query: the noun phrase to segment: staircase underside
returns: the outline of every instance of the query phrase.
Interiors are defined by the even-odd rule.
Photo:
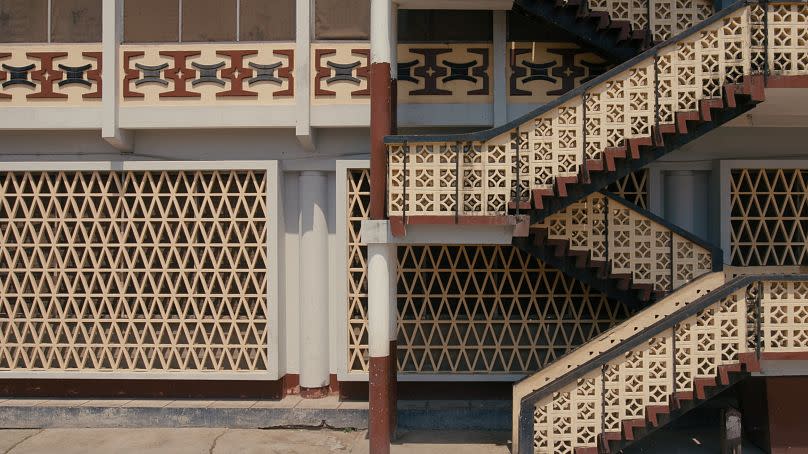
[[[576,36],[581,43],[593,48],[602,55],[615,62],[623,62],[637,55],[647,46],[647,30],[634,30],[628,21],[612,20],[607,12],[588,10],[583,0],[515,0],[513,10],[529,17],[538,18]]]
[[[559,240],[547,240],[546,232],[533,232],[529,237],[513,238],[513,245],[525,252],[545,262],[553,267],[603,293],[610,298],[617,299],[633,309],[641,308],[649,303],[651,290],[651,285],[636,286],[632,283],[630,276],[617,276],[609,273],[607,262],[591,261],[588,253],[581,253],[577,251],[570,251],[568,242]]]
[[[763,101],[765,96],[762,76],[745,77],[744,83],[724,86],[723,99],[717,99],[702,101],[698,112],[680,112],[675,115],[675,124],[663,124],[653,130],[652,137],[628,140],[624,147],[604,149],[602,160],[587,160],[586,170],[576,177],[558,177],[554,189],[533,191],[533,205],[522,203],[521,207],[530,215],[531,224],[540,223],[553,214],[561,211],[578,201],[673,151],[678,149],[750,110]],[[611,297],[619,300],[634,308],[645,306],[660,295],[650,283],[637,284],[632,281],[632,276],[612,273],[608,262],[591,260],[587,252],[570,250],[570,242],[561,240],[548,240],[546,230],[531,229],[528,238],[513,237],[513,245],[576,278]]]

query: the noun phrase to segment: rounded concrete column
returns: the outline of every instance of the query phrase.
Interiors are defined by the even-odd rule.
[[[301,396],[305,398],[325,397],[328,393],[329,379],[329,306],[328,279],[329,275],[328,262],[328,230],[326,214],[328,201],[327,176],[324,172],[303,171],[299,179],[300,232],[299,288],[300,302],[300,323],[299,327],[300,343],[300,377]]]
[[[396,346],[395,339],[397,310],[395,289],[396,283],[396,245],[368,243],[368,329],[369,351],[369,418],[370,452],[388,454],[391,436],[395,429],[396,395]]]

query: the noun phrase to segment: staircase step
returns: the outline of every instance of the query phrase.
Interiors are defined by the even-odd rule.
[[[571,185],[575,184],[579,182],[578,176],[568,176],[564,177],[556,177],[555,183],[556,187],[557,197],[566,197],[568,194],[567,189],[567,185]]]
[[[626,159],[626,146],[621,147],[609,147],[604,150],[604,154],[605,166],[608,172],[612,172],[616,171],[616,166],[615,159]]]

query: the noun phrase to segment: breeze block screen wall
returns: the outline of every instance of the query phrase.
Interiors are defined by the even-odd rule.
[[[398,295],[398,371],[407,374],[521,374],[539,369],[630,316],[626,307],[512,246],[399,246]],[[370,190],[368,170],[361,168],[347,169],[347,245],[348,251],[347,324],[347,373],[364,373],[368,371],[367,296],[367,249],[360,239],[361,220],[368,218]],[[632,201],[642,205],[647,203],[647,172],[643,170],[612,186],[610,190],[627,190]]]
[[[12,171],[0,172],[0,377],[6,372],[148,372],[174,376],[189,372],[265,372],[270,369],[268,338],[271,327],[268,296],[269,272],[273,265],[268,258],[270,208],[268,170],[164,170]]]
[[[730,171],[730,195],[731,254],[732,266],[801,266],[808,265],[808,248],[806,241],[808,234],[808,226],[805,221],[808,199],[808,170],[799,168],[735,168]]]

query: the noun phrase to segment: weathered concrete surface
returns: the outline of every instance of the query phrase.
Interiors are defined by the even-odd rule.
[[[510,432],[448,431],[414,431],[400,433],[391,452],[395,454],[436,453],[463,454],[510,454],[508,442],[511,436]],[[365,453],[366,451],[355,450],[356,453]]]
[[[42,431],[0,430],[0,453],[7,454],[57,453],[62,454],[84,453],[91,454],[126,453],[160,454],[165,453],[241,454],[262,453],[331,454],[343,453],[358,454],[368,454],[367,431],[301,430],[257,430],[207,429],[47,429]],[[395,454],[428,453],[476,454],[505,454],[510,452],[506,444],[509,434],[498,432],[464,432],[420,431],[402,433],[391,450]]]
[[[294,426],[305,426],[318,427],[325,423],[328,427],[362,429],[367,428],[367,409],[344,407],[339,401],[334,408],[315,408],[316,404],[325,405],[321,402],[308,401],[289,408],[283,407],[286,401],[262,403],[251,402],[249,406],[238,407],[235,402],[187,401],[138,401],[112,406],[105,406],[88,402],[63,406],[61,401],[48,401],[33,405],[16,405],[17,400],[9,400],[0,404],[0,427],[29,429],[50,428],[211,428],[221,427],[254,429]]]
[[[6,453],[19,444],[28,438],[38,434],[42,430],[2,430],[0,433],[0,453]]]
[[[351,453],[360,440],[364,439],[364,432],[329,431],[297,430],[233,430],[228,432],[219,439],[213,452],[217,454],[231,453],[238,454],[289,453],[314,454]]]
[[[227,427],[233,429],[249,429],[319,427],[362,430],[368,427],[368,402],[340,402],[336,396],[312,400],[302,399],[298,396],[290,396],[280,401],[212,400],[142,400],[108,399],[100,400],[56,399],[48,400],[14,399],[0,400],[0,428],[40,429],[47,428],[205,428]],[[470,400],[434,401],[400,401],[398,408],[399,429],[407,430],[509,431],[511,422],[511,401]]]
[[[122,429],[118,430],[92,429],[50,429],[38,433],[12,448],[8,454],[32,454],[55,453],[61,454],[108,453],[130,454],[145,453],[190,453],[208,454],[217,437],[224,433],[226,429],[185,429],[181,430],[163,429]],[[0,437],[3,437],[5,431],[0,431]]]
[[[398,425],[400,429],[417,431],[430,430],[480,431],[510,431],[512,414],[510,401],[486,400],[475,400],[471,401],[455,400],[439,401],[434,400],[430,401],[399,401],[398,412]]]

